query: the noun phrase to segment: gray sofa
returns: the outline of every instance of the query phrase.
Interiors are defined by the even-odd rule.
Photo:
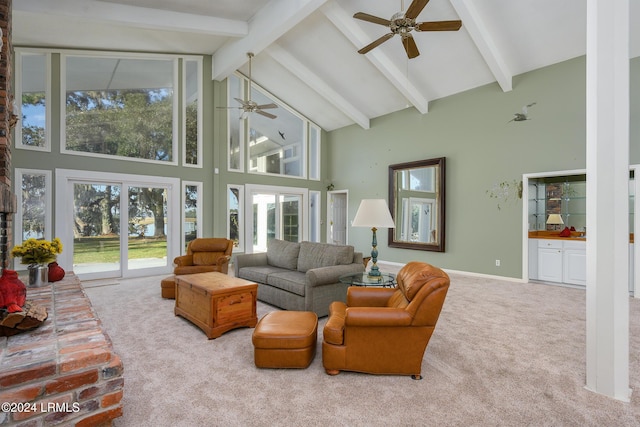
[[[328,315],[329,304],[333,301],[345,301],[348,285],[340,283],[338,279],[342,275],[364,271],[362,252],[355,252],[353,246],[306,242],[297,243],[274,239],[269,242],[267,253],[241,254],[235,258],[235,276],[258,283],[258,300],[288,310],[313,311],[320,317]]]

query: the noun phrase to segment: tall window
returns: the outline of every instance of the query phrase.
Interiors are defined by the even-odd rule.
[[[15,174],[16,178],[15,180],[17,200],[21,215],[14,215],[16,234],[15,242],[19,243],[30,238],[43,239],[51,239],[51,214],[52,210],[51,201],[51,171],[23,169],[16,169]]]
[[[184,139],[184,150],[183,157],[185,166],[192,166],[201,167],[202,145],[202,100],[200,95],[201,91],[201,73],[202,63],[201,59],[195,60],[185,59],[183,64],[183,103],[184,127],[183,131]]]
[[[234,241],[234,251],[239,252],[243,252],[244,250],[243,231],[241,225],[243,222],[243,211],[242,207],[244,200],[244,186],[228,185],[228,217],[227,238]]]
[[[63,55],[63,131],[64,151],[80,153],[87,155],[110,156],[165,163],[175,163],[176,152],[175,135],[176,100],[175,95],[177,59],[98,56],[84,56]]]
[[[200,225],[202,214],[202,188],[203,184],[200,182],[191,182],[183,181],[183,243],[182,247],[186,252],[186,248],[190,242],[202,234]]]
[[[243,162],[245,152],[247,156],[247,171],[251,173],[277,175],[298,178],[320,179],[320,129],[263,89],[254,84],[248,89],[248,81],[238,74],[228,78],[228,132],[229,138],[228,169],[234,171],[244,171]],[[251,100],[259,105],[275,103],[278,107],[267,111],[275,116],[274,119],[258,113],[243,114],[239,100],[244,99],[245,88],[251,91]]]
[[[301,198],[296,195],[280,195],[280,202],[282,209],[282,231],[281,235],[283,240],[294,242],[300,241],[300,223],[299,219],[301,212]]]
[[[50,55],[46,53],[17,50],[16,59],[16,73],[17,77],[16,88],[16,100],[14,112],[20,119],[16,128],[16,134],[15,143],[17,148],[50,151],[49,132],[50,112],[48,105],[50,97],[49,72],[49,62]]]
[[[321,140],[321,131],[319,127],[313,124],[309,123],[308,128],[309,126],[309,179],[316,180],[320,180],[320,160],[321,146],[320,148]]]
[[[247,118],[249,125],[249,156],[251,172],[264,173],[300,177],[306,177],[306,136],[304,130],[304,123],[302,119],[291,112],[284,105],[269,111],[278,117],[272,119],[256,113],[250,114]],[[261,105],[275,103],[274,99],[254,86],[252,90],[252,100]]]

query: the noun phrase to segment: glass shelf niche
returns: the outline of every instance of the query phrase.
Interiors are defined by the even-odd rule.
[[[529,230],[543,230],[547,227],[545,226],[546,216],[546,185],[543,181],[537,180],[529,180],[529,195],[531,196],[528,201],[528,216]]]
[[[568,177],[553,177],[533,179],[529,180],[529,198],[528,203],[529,231],[547,230],[546,222],[549,212],[547,204],[548,199],[547,186],[556,182],[561,182],[563,189],[561,197],[554,197],[560,200],[561,206],[560,213],[566,226],[573,226],[579,231],[583,231],[586,226],[586,175],[577,175]],[[635,198],[634,171],[630,171],[629,182],[629,232],[634,234]]]
[[[579,231],[585,230],[586,224],[586,175],[547,177],[529,180],[529,194],[534,196],[529,198],[529,230],[548,230],[546,220],[549,214],[559,213],[563,219],[564,225],[555,228],[573,227]],[[554,229],[551,225],[548,229]]]

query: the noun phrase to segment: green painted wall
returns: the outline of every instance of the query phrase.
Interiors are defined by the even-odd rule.
[[[512,91],[504,93],[496,83],[430,102],[428,113],[423,115],[412,108],[372,120],[370,130],[365,130],[355,125],[328,133],[330,175],[337,189],[349,189],[349,222],[353,219],[361,198],[388,198],[388,166],[392,164],[438,157],[446,157],[446,252],[441,253],[389,248],[386,230],[378,231],[379,260],[398,262],[421,260],[448,269],[520,278],[522,274],[522,200],[517,199],[498,208],[498,201],[488,196],[487,191],[498,182],[520,180],[525,173],[578,169],[586,167],[585,149],[586,79],[585,56],[514,77]],[[640,61],[635,60],[632,69],[632,136],[631,163],[640,162],[638,117],[640,112]],[[369,251],[371,246],[371,230],[350,227],[349,240],[358,250]],[[538,103],[529,110],[531,120],[507,123],[523,106],[532,102]],[[495,267],[495,259],[501,259],[501,267]]]
[[[378,232],[378,245],[381,260],[399,262],[422,260],[450,269],[521,278],[521,230],[522,200],[497,208],[497,200],[489,198],[487,192],[495,183],[521,179],[523,173],[585,168],[585,57],[579,58],[515,77],[513,90],[506,93],[493,84],[431,102],[429,114],[422,115],[413,108],[371,120],[371,129],[365,130],[355,125],[323,134],[321,181],[264,176],[226,171],[226,110],[215,107],[226,106],[226,84],[211,80],[211,56],[204,57],[203,71],[204,91],[204,109],[203,168],[188,168],[66,155],[60,154],[59,126],[59,57],[53,54],[52,132],[52,153],[12,149],[12,167],[52,170],[59,168],[178,177],[183,180],[203,181],[204,187],[202,231],[204,236],[221,236],[226,234],[226,189],[228,184],[256,184],[301,187],[322,192],[322,218],[326,219],[326,186],[332,181],[336,190],[349,189],[349,220],[353,219],[361,198],[388,198],[387,168],[391,164],[443,156],[447,158],[447,202],[446,253],[437,253],[388,248],[386,230]],[[640,163],[640,59],[632,62],[631,97],[631,163]],[[349,242],[365,253],[371,249],[371,230],[353,227],[349,229]],[[507,123],[522,106],[534,101],[538,104],[530,109],[531,121]],[[495,259],[501,259],[501,267],[495,267]],[[327,228],[323,225],[321,232],[324,240]]]

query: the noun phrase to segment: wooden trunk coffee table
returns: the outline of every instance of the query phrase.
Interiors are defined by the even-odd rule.
[[[242,327],[255,327],[257,320],[256,304],[257,290],[257,284],[246,280],[233,277],[217,272],[193,274],[176,276],[175,315],[181,316],[190,321],[203,330],[209,339],[215,338],[232,329]]]

